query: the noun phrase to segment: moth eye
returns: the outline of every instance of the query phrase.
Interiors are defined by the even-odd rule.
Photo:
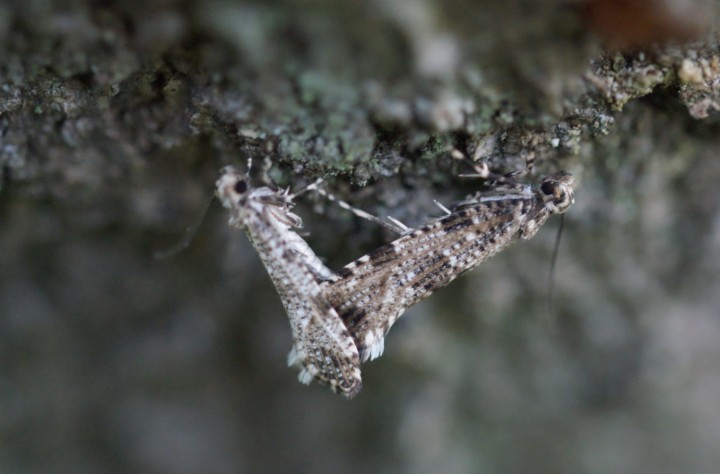
[[[548,196],[553,195],[555,191],[555,184],[549,181],[546,181],[541,184],[540,188],[543,194],[547,195]]]
[[[242,180],[240,180],[235,183],[234,187],[234,191],[239,194],[242,194],[246,192],[248,187],[246,182]]]

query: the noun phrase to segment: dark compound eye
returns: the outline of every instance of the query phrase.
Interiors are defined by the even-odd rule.
[[[542,192],[542,193],[548,196],[553,195],[556,187],[554,183],[549,181],[546,181],[541,184],[540,188]]]
[[[239,181],[234,184],[234,191],[239,194],[242,194],[246,192],[248,187],[246,182],[242,180]]]

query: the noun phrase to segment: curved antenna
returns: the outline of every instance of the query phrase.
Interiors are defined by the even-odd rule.
[[[166,249],[153,252],[153,258],[156,260],[163,260],[175,256],[189,246],[196,235],[199,228],[204,221],[208,213],[210,208],[217,198],[213,196],[203,211],[199,220],[195,225],[186,228],[183,238],[177,243]]]
[[[565,221],[565,214],[560,214],[560,221],[556,237],[552,255],[549,273],[549,278],[547,292],[548,303],[547,304],[547,315],[550,320],[552,320],[553,312],[554,310],[553,303],[555,284],[555,271],[558,258],[562,233]]]

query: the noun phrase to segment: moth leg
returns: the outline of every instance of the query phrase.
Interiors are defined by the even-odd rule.
[[[382,219],[361,209],[355,207],[331,193],[318,186],[313,188],[316,192],[328,200],[336,204],[340,207],[348,211],[361,218],[380,225],[394,234],[404,234],[409,228],[395,219],[388,217],[388,221]]]

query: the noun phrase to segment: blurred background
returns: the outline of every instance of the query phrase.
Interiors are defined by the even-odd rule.
[[[196,473],[276,472],[545,473],[713,472],[720,461],[720,211],[720,122],[720,55],[714,3],[683,1],[504,2],[405,0],[359,2],[103,1],[0,2],[0,473]],[[417,225],[438,214],[433,198],[449,206],[479,185],[457,177],[469,167],[457,157],[484,159],[501,172],[531,169],[528,182],[562,168],[577,175],[576,203],[567,214],[555,273],[549,276],[558,218],[551,219],[533,240],[516,244],[410,310],[389,332],[384,357],[363,366],[364,389],[349,402],[318,386],[302,386],[284,362],[292,341],[286,315],[263,266],[244,234],[226,225],[226,212],[213,203],[188,248],[162,261],[152,255],[183,240],[186,229],[199,223],[222,165],[243,165],[248,156],[268,159],[270,181],[296,189],[321,176],[333,192],[366,210]],[[390,240],[391,235],[310,194],[298,204],[310,245],[335,269]]]

